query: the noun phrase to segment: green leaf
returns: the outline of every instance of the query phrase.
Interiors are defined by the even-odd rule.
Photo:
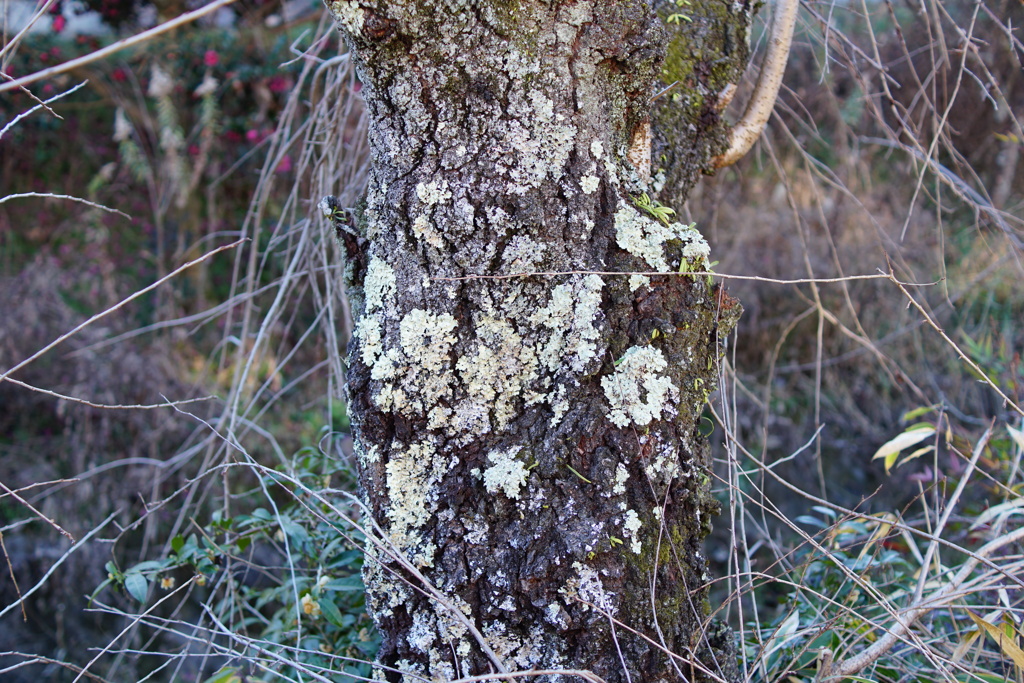
[[[306,542],[309,538],[308,533],[304,527],[287,517],[283,516],[279,519],[280,529],[296,542]]]
[[[270,512],[263,508],[258,508],[252,512],[252,516],[253,518],[264,521],[269,521],[273,519],[273,517]]]
[[[334,579],[328,582],[323,586],[324,590],[344,592],[347,591],[364,591],[365,587],[360,576],[356,574],[351,576],[338,579]]]
[[[337,627],[342,629],[346,628],[342,615],[335,604],[324,596],[318,602],[322,616],[330,623]]]
[[[123,581],[123,575],[114,562],[109,561],[103,566],[107,570],[109,578],[119,582]]]
[[[240,670],[236,667],[224,667],[204,681],[204,683],[241,683],[242,679],[238,672]]]
[[[935,410],[939,406],[937,405],[920,407],[907,412],[901,417],[901,422],[908,422]]]
[[[171,548],[176,554],[180,553],[185,544],[185,539],[180,534],[171,539]]]
[[[130,595],[138,601],[142,603],[146,602],[148,591],[148,580],[141,573],[130,571],[125,575],[124,582],[125,588]]]
[[[936,431],[934,425],[927,423],[921,423],[907,428],[904,432],[882,445],[872,457],[872,461],[883,457],[886,471],[888,474],[902,451],[934,435]]]
[[[956,675],[956,680],[961,683],[979,683],[979,681],[983,683],[1006,683],[1007,677],[980,672],[973,673],[961,673]]]
[[[142,562],[135,565],[128,570],[129,573],[151,572],[165,569],[170,566],[171,562],[168,560],[163,560],[155,561],[151,560]]]
[[[91,605],[96,596],[107,586],[113,582],[112,578],[107,578],[95,589],[88,599],[89,606],[91,607]]]

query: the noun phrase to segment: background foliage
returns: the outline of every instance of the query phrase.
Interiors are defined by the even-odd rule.
[[[338,357],[348,333],[347,303],[338,285],[343,256],[315,205],[327,193],[353,207],[363,189],[367,159],[359,84],[332,28],[317,15],[290,23],[273,4],[248,5],[230,29],[195,26],[32,86],[36,97],[51,98],[88,79],[88,85],[41,110],[2,130],[0,170],[0,368],[12,368],[97,313],[110,312],[10,376],[26,386],[0,381],[0,530],[7,567],[0,585],[0,674],[6,680],[223,680],[250,673],[267,681],[366,676],[378,640],[363,611],[359,570],[365,530],[357,501]],[[727,512],[709,543],[720,611],[742,639],[745,670],[750,680],[815,680],[899,632],[895,641],[852,673],[872,681],[1006,680],[1022,663],[1013,649],[1020,627],[1022,329],[1021,236],[1024,205],[1022,43],[1013,28],[1024,22],[1020,3],[804,3],[793,56],[774,119],[752,156],[704,181],[678,213],[710,238],[719,273],[763,278],[725,280],[747,310],[723,368],[723,389],[706,414],[715,427],[720,495]],[[4,43],[3,73],[18,77],[89,52],[111,39],[70,35],[51,15],[51,31]],[[36,104],[24,91],[0,95],[4,127]],[[194,259],[205,259],[128,303],[118,303]],[[125,7],[113,25],[136,31],[137,7]]]

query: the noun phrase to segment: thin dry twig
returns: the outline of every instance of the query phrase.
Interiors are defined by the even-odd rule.
[[[694,271],[683,273],[648,271],[612,271],[570,270],[568,271],[533,271],[507,274],[485,275],[474,275],[454,277],[430,277],[431,281],[441,282],[446,281],[495,280],[518,279],[532,277],[559,277],[575,275],[622,276],[641,275],[646,276],[670,276],[674,277],[685,276],[691,277],[708,276],[730,280],[754,281],[775,284],[822,284],[872,280],[891,280],[891,275],[883,273],[826,278],[803,278],[783,279],[749,275],[740,275],[708,271]],[[940,281],[913,283],[903,281],[902,285],[909,287],[929,287],[939,285]]]
[[[47,571],[32,588],[27,591],[15,602],[0,610],[0,619],[16,606],[21,606],[26,599],[45,586],[52,574],[74,553],[79,549],[85,546],[86,542],[98,533],[118,515],[120,511],[115,511],[102,521],[82,538],[81,541],[75,542],[70,547]]]
[[[118,303],[91,317],[68,332],[62,335],[33,354],[0,375],[0,384],[12,374],[29,364],[86,327],[116,311],[137,298],[151,291],[189,268],[202,262],[221,252],[232,249],[246,242],[246,239],[240,239],[230,244],[219,247],[194,260],[188,262],[144,288],[135,292]]]
[[[63,194],[30,192],[8,195],[0,198],[0,205],[12,199],[31,198],[45,198],[65,200],[77,202],[108,212],[117,214],[131,220],[131,216],[119,210],[115,209],[81,198]]]
[[[46,109],[52,112],[48,105],[53,102],[73,93],[87,84],[87,80],[46,100],[41,102],[28,110],[19,114],[13,118],[0,130],[0,139],[20,121],[29,116],[40,108]]]
[[[188,399],[151,404],[110,404],[98,403],[77,397],[63,394],[39,387],[5,376],[3,380],[32,391],[66,401],[80,404],[95,408],[113,410],[151,410],[213,400],[218,397],[211,395]]]
[[[22,497],[14,490],[10,489],[7,485],[0,481],[0,489],[6,490],[6,495],[10,495],[16,500],[26,507],[42,520],[46,522],[62,535],[69,539],[73,543],[77,542],[73,536],[54,521],[38,510]]]
[[[1011,407],[1020,415],[1024,417],[1024,410],[1005,393],[999,386],[994,383],[976,362],[969,358],[965,352],[952,340],[917,300],[908,292],[903,284],[898,281],[890,269],[891,281],[897,286],[911,304],[919,311],[926,321],[958,355],[977,375],[986,384],[991,388]]]

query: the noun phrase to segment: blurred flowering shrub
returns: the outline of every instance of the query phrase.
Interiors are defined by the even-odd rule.
[[[5,135],[5,151],[1,162],[5,193],[42,192],[72,194],[127,212],[133,221],[68,202],[38,203],[31,225],[26,225],[13,201],[0,206],[0,275],[16,273],[40,251],[73,258],[87,248],[132,286],[165,271],[202,246],[207,235],[236,229],[244,217],[264,156],[264,150],[301,64],[283,65],[296,57],[288,48],[295,37],[288,29],[273,31],[262,27],[235,31],[187,30],[108,60],[36,84],[31,88],[36,97],[48,98],[88,78],[89,85],[53,105],[63,121],[41,110],[22,121]],[[89,53],[102,46],[102,39],[86,36],[68,38],[52,33],[27,37],[4,71],[17,78]],[[0,98],[0,119],[10,120],[36,104],[26,92],[14,91]],[[276,173],[292,173],[292,159],[277,161]],[[200,305],[206,292],[196,292]]]

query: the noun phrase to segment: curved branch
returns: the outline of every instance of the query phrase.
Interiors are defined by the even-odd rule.
[[[717,169],[734,164],[751,149],[763,130],[772,112],[783,77],[790,50],[799,0],[778,0],[773,17],[767,50],[754,91],[740,120],[732,129],[730,135],[730,146],[726,152],[712,160],[713,167]]]

